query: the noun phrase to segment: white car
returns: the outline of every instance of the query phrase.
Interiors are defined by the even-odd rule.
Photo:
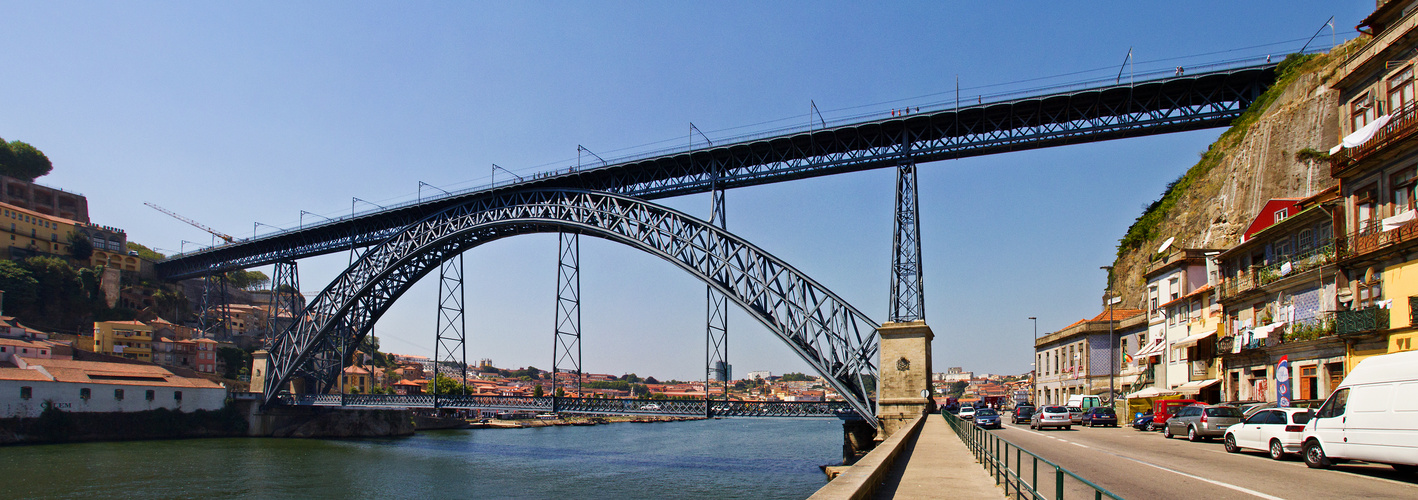
[[[1287,454],[1300,453],[1302,449],[1303,431],[1311,416],[1309,408],[1272,408],[1258,411],[1239,423],[1229,426],[1224,433],[1225,450],[1233,454],[1243,449],[1266,450],[1272,459],[1280,460]]]
[[[976,410],[973,406],[962,406],[957,414],[957,417],[963,420],[973,421],[974,414]]]

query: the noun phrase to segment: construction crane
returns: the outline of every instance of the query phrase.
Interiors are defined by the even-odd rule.
[[[228,243],[232,243],[235,239],[231,236],[220,232],[212,228],[186,217],[161,207],[149,202],[144,202],[144,204],[152,208],[179,220],[193,226],[203,230],[223,240]]]

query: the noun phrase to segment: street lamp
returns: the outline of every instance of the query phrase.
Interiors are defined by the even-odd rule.
[[[1033,321],[1034,339],[1031,356],[1035,358],[1036,362],[1031,362],[1031,366],[1035,366],[1031,377],[1031,399],[1033,399],[1036,405],[1040,403],[1037,392],[1037,380],[1040,368],[1037,363],[1038,356],[1037,345],[1037,317],[1028,317],[1028,319]]]
[[[1116,403],[1115,374],[1117,365],[1116,360],[1116,355],[1117,339],[1114,338],[1114,327],[1116,323],[1116,319],[1113,313],[1117,298],[1113,297],[1112,282],[1112,276],[1113,266],[1102,266],[1099,268],[1108,272],[1108,281],[1104,296],[1104,300],[1108,313],[1107,317],[1109,328],[1109,334],[1108,338],[1110,354],[1109,377],[1109,402],[1116,408]]]

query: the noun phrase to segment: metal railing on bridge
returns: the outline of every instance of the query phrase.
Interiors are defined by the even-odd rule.
[[[942,413],[943,417],[974,455],[976,459],[996,479],[996,484],[1003,487],[1005,496],[1018,499],[1027,498],[1035,500],[1061,500],[1065,499],[1066,479],[1072,478],[1072,490],[1091,491],[1094,500],[1106,499],[1123,500],[1118,496],[1062,467],[950,413]],[[1041,461],[1045,470],[1052,469],[1053,478],[1052,489],[1039,483],[1039,473]],[[1026,469],[1024,458],[1025,453],[1032,459]],[[1051,489],[1053,496],[1044,495]],[[1025,470],[1029,471],[1029,478],[1025,477]],[[1014,456],[1011,462],[1011,452]]]
[[[425,408],[552,412],[578,414],[656,415],[679,416],[734,417],[814,417],[855,418],[855,413],[847,402],[779,402],[643,399],[622,399],[470,395],[375,395],[303,394],[281,396],[276,400],[285,405],[361,408]]]

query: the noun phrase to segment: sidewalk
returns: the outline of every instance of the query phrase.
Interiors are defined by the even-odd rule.
[[[896,463],[901,465],[893,468],[876,494],[874,498],[957,498],[1000,499],[1004,494],[940,415],[929,415],[916,441],[903,450]]]

